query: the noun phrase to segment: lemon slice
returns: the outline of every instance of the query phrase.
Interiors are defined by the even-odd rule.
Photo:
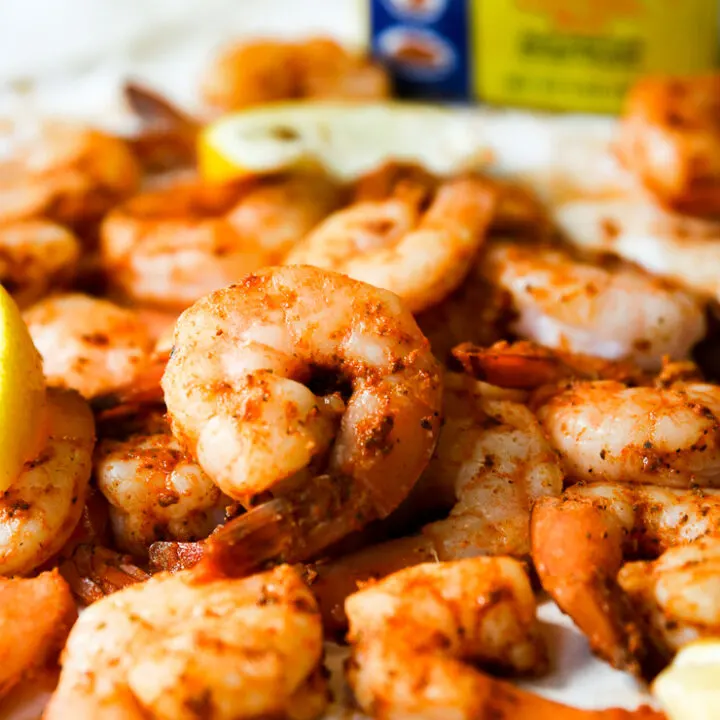
[[[350,179],[388,159],[419,162],[434,172],[443,174],[484,164],[490,157],[469,114],[430,105],[389,103],[294,102],[264,106],[228,115],[209,125],[200,134],[198,152],[201,173],[207,180],[221,182],[245,175],[320,165],[341,179]]]
[[[717,720],[720,716],[720,637],[705,639],[690,643],[679,651],[672,664],[661,673],[653,684],[653,692],[660,701],[670,720]]]
[[[45,438],[45,423],[46,393],[41,358],[35,347],[17,306],[5,289],[0,285],[0,491],[5,491],[17,477],[25,463],[38,455]]]

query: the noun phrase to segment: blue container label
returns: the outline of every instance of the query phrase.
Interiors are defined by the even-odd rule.
[[[469,21],[469,2],[465,0],[370,0],[370,26],[372,51],[389,69],[393,77],[397,94],[403,97],[415,97],[460,100],[469,99],[471,92],[469,45],[470,28]]]

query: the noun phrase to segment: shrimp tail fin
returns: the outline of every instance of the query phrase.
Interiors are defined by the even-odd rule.
[[[202,558],[197,567],[199,574],[208,569],[215,574],[219,572],[231,576],[243,576],[269,565],[280,563],[301,563],[314,558],[325,549],[351,532],[360,529],[372,518],[359,511],[368,504],[348,493],[344,481],[321,475],[300,491],[266,502],[227,523],[210,536],[204,546]]]

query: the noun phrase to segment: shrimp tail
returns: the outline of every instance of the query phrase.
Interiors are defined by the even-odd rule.
[[[206,569],[213,574],[221,573],[230,576],[243,576],[269,565],[280,563],[301,563],[314,558],[326,548],[355,530],[359,530],[376,516],[368,517],[367,510],[368,505],[361,493],[350,493],[348,483],[342,479],[324,475],[315,478],[301,489],[282,497],[269,500],[227,523],[216,531],[205,543],[202,558],[196,569],[201,575]]]

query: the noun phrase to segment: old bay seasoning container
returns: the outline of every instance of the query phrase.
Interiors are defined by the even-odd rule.
[[[628,85],[638,76],[650,73],[700,73],[715,68],[718,58],[718,0],[368,0],[371,50],[391,68],[399,95],[414,98],[482,101],[494,104],[524,106],[568,111],[617,112]]]

